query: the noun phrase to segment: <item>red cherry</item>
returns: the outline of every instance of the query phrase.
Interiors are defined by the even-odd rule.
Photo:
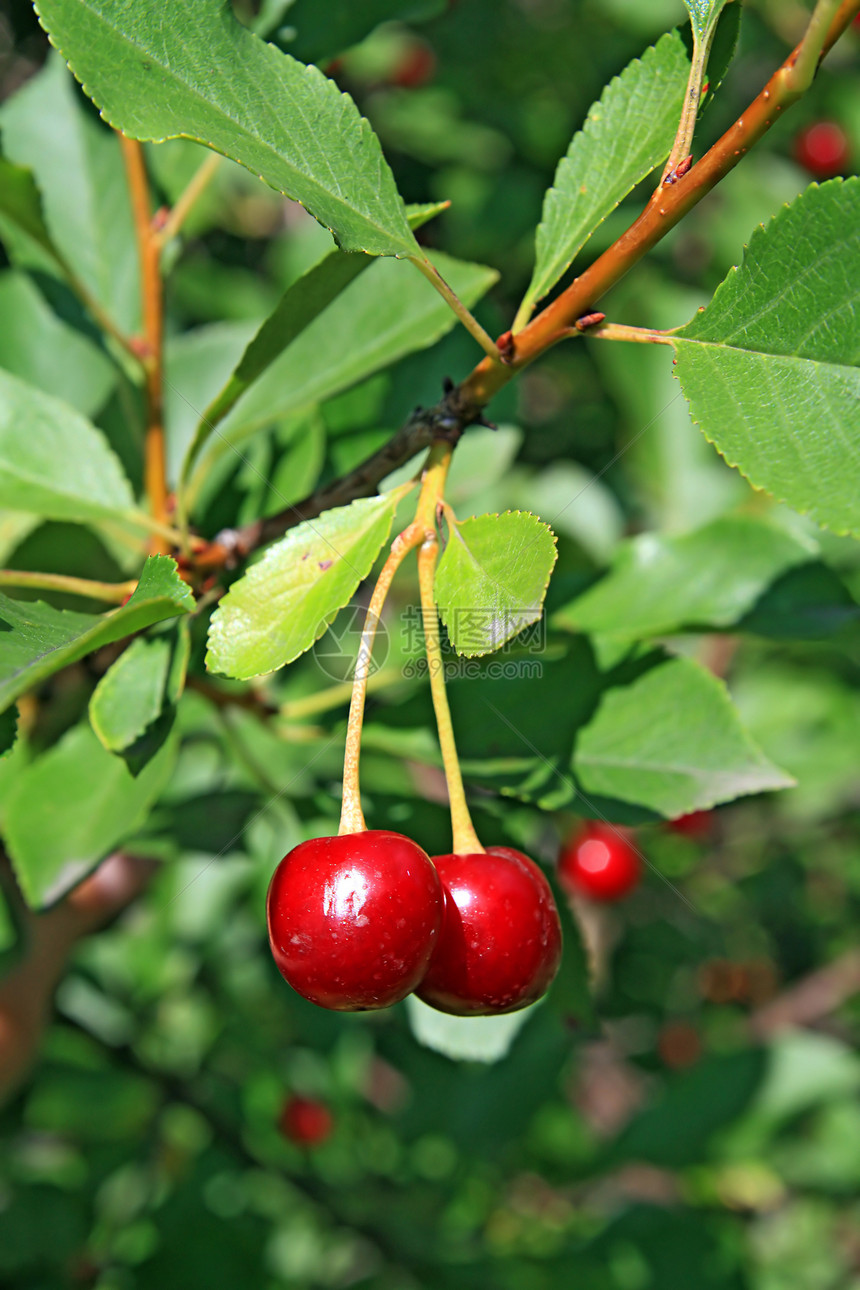
[[[298,1146],[307,1147],[314,1147],[327,1140],[331,1134],[334,1123],[332,1114],[328,1107],[319,1100],[291,1095],[284,1104],[278,1119],[278,1127],[283,1136]]]
[[[696,810],[667,822],[668,829],[694,839],[702,839],[708,837],[712,828],[713,818],[712,812],[705,810]]]
[[[559,879],[566,890],[576,894],[584,895],[596,901],[611,902],[626,896],[639,882],[641,874],[641,863],[637,851],[623,832],[608,824],[592,822],[574,836],[561,853],[558,870]]]
[[[435,75],[437,64],[436,57],[431,47],[423,41],[416,39],[410,43],[390,76],[391,84],[404,88],[417,88],[430,82]]]
[[[278,865],[270,884],[266,906],[270,944],[278,969],[292,987],[306,999],[329,1009],[352,1011],[384,1008],[402,999],[420,983],[428,964],[441,926],[443,899],[438,874],[426,853],[413,841],[397,833],[377,830],[312,840],[297,845]]]
[[[807,127],[796,136],[794,143],[794,153],[797,160],[816,178],[827,179],[847,170],[850,158],[850,145],[847,135],[840,125],[835,122],[823,120]]]
[[[542,997],[559,969],[562,943],[560,922],[550,886],[538,866],[518,850],[494,846],[485,853],[450,854],[434,858],[446,897],[441,935],[426,975],[417,993],[422,1000],[441,1011],[458,1015],[491,1015],[513,1012]]]

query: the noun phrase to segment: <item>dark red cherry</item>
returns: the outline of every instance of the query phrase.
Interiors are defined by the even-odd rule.
[[[611,902],[623,898],[638,884],[641,874],[641,863],[638,852],[624,832],[611,825],[592,821],[574,836],[561,853],[558,868],[559,881],[569,892],[586,896],[595,901]]]
[[[425,978],[416,993],[423,1001],[444,1012],[460,1015],[491,1015],[515,1011],[541,998],[557,973],[562,945],[560,922],[550,886],[538,866],[521,852],[505,847],[492,847],[485,853],[433,857],[446,897],[441,935]]]
[[[298,1146],[308,1148],[318,1146],[330,1137],[334,1123],[332,1113],[326,1104],[316,1099],[294,1096],[290,1096],[284,1104],[278,1119],[278,1127],[283,1136]]]
[[[668,822],[668,828],[673,831],[696,840],[701,840],[707,838],[711,832],[713,821],[713,813],[706,810],[696,810],[676,818]]]
[[[794,151],[796,159],[816,178],[827,179],[844,172],[847,168],[850,160],[850,145],[847,135],[840,125],[833,121],[821,120],[800,131],[794,142]]]
[[[298,844],[278,865],[270,884],[266,906],[270,944],[278,969],[292,987],[306,999],[329,1009],[352,1011],[384,1008],[402,999],[420,983],[428,964],[441,926],[443,899],[439,877],[426,852],[405,836],[391,832],[374,830],[317,839]]]

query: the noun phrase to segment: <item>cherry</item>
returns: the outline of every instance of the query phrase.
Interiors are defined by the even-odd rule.
[[[586,896],[595,901],[610,902],[623,898],[638,884],[641,874],[641,863],[636,849],[624,834],[613,826],[599,822],[591,822],[572,838],[561,853],[558,869],[559,880],[568,892]]]
[[[392,84],[402,88],[417,88],[430,82],[435,75],[437,64],[436,57],[431,47],[422,40],[416,38],[410,41],[390,78]]]
[[[832,177],[847,170],[850,158],[850,145],[847,135],[840,125],[832,121],[822,120],[807,127],[796,136],[794,143],[794,153],[797,160],[816,178],[824,179]]]
[[[695,810],[668,822],[668,829],[694,839],[702,839],[707,837],[711,832],[713,821],[713,813],[706,810]]]
[[[315,1099],[291,1095],[285,1102],[278,1118],[278,1127],[282,1135],[297,1146],[311,1148],[319,1145],[330,1137],[334,1123],[332,1113],[324,1103]]]
[[[491,1015],[513,1012],[542,997],[556,974],[560,960],[562,943],[560,922],[550,886],[538,866],[521,852],[505,847],[492,847],[485,853],[450,854],[434,858],[445,896],[442,930],[428,970],[417,993],[420,999],[441,1011],[458,1015]]]
[[[305,998],[325,1008],[346,1011],[380,1009],[401,1000],[420,983],[428,964],[441,926],[443,899],[439,877],[427,854],[412,840],[393,832],[374,830],[302,842],[283,858],[272,877],[266,902],[270,944],[278,969],[292,987]]]

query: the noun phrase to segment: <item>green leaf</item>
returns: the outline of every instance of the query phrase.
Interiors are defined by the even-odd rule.
[[[495,651],[540,617],[549,579],[557,557],[555,538],[549,527],[528,512],[508,512],[501,515],[483,515],[450,524],[448,540],[437,570],[434,589],[437,605],[451,642],[458,653],[473,657]]]
[[[192,138],[243,164],[277,190],[298,201],[332,231],[342,249],[386,255],[420,255],[392,176],[375,135],[352,101],[315,67],[306,67],[255,36],[238,22],[229,6],[214,0],[199,0],[192,6],[165,7],[159,0],[137,0],[133,6],[122,0],[40,0],[37,10],[43,25],[107,120],[132,138],[154,141],[178,137]]]
[[[6,812],[5,841],[24,898],[32,909],[55,903],[105,856],[140,827],[154,802],[172,776],[177,750],[175,744],[168,744],[135,779],[121,760],[104,750],[87,722],[71,729],[59,743],[24,769],[13,782]]]
[[[15,231],[21,233],[53,262],[59,262],[59,253],[53,244],[44,219],[41,197],[31,170],[14,164],[4,157],[0,157],[0,215],[10,222]]]
[[[689,659],[675,659],[658,665],[627,686],[612,688],[603,696],[593,719],[579,733],[572,763],[585,792],[637,804],[671,818],[744,795],[793,786],[793,780],[771,763],[743,729],[723,683]]]
[[[456,323],[455,315],[428,281],[411,267],[389,261],[374,262],[356,283],[352,283],[295,339],[239,401],[221,425],[199,467],[199,473],[245,438],[287,416],[327,400],[417,350],[422,350],[447,334]],[[469,264],[437,253],[433,261],[463,302],[470,308],[499,280],[496,271],[481,264]]]
[[[753,484],[838,532],[860,533],[860,178],[813,185],[765,226],[754,231],[740,268],[731,270],[707,308],[671,337],[677,353],[677,374],[695,420],[720,453]]]
[[[292,342],[236,404],[198,465],[193,490],[201,472],[248,436],[291,414],[330,398],[412,352],[434,343],[454,327],[457,318],[427,280],[411,267],[389,261],[374,262],[357,282],[352,283]],[[496,282],[498,274],[488,267],[453,260],[439,252],[433,261],[463,302],[470,307]]]
[[[86,416],[93,416],[103,407],[116,381],[117,371],[101,350],[78,331],[61,320],[48,305],[31,278],[22,273],[10,271],[0,274],[0,367],[45,392],[64,400]]]
[[[703,43],[713,31],[727,0],[683,0],[689,14],[691,23],[696,40]]]
[[[121,752],[137,740],[160,715],[163,707],[173,651],[170,639],[164,635],[152,638],[136,638],[111,666],[99,682],[90,700],[89,713],[92,726],[102,745],[110,752]]]
[[[346,287],[372,262],[367,256],[334,251],[318,264],[313,267],[288,289],[274,312],[263,324],[246,348],[238,365],[227,383],[202,414],[186,456],[182,471],[183,481],[188,478],[201,451],[215,429],[244,393],[314,319],[318,317]]]
[[[334,301],[349,284],[373,262],[369,257],[335,250],[313,266],[288,288],[275,310],[265,321],[247,346],[239,364],[227,383],[201,416],[193,439],[188,448],[182,471],[182,482],[187,480],[202,449],[216,428],[242,395],[303,331]],[[411,229],[420,227],[447,207],[447,202],[408,207],[407,216]]]
[[[119,140],[91,118],[75,89],[74,81],[59,55],[53,53],[46,65],[3,105],[0,116],[5,155],[12,161],[30,168],[41,195],[45,223],[63,262],[71,266],[77,278],[123,330],[132,332],[140,323],[139,267],[129,193]]]
[[[634,186],[665,160],[671,150],[685,93],[690,65],[679,34],[670,32],[610,82],[599,101],[592,106],[582,129],[574,135],[567,153],[558,166],[552,188],[545,195],[542,217],[536,236],[536,265],[520,312],[527,316],[531,309],[559,280],[596,228],[613,211]]]
[[[674,632],[685,626],[726,627],[738,621],[755,603],[775,579],[790,568],[814,560],[818,549],[813,539],[802,540],[763,520],[741,516],[720,519],[689,534],[665,537],[649,532],[621,546],[610,574],[553,616],[553,626],[632,640]]]
[[[100,647],[135,633],[154,623],[190,612],[194,607],[192,592],[178,576],[175,562],[168,556],[149,557],[141,575],[138,585],[126,605],[108,614],[94,615],[56,609],[42,602],[19,601],[0,593],[0,711],[17,697],[55,672]]]
[[[179,480],[183,459],[201,418],[200,413],[221,389],[255,333],[254,323],[245,321],[223,321],[204,325],[168,338],[165,345],[165,419],[167,436],[168,478],[174,484]]]
[[[299,525],[273,546],[230,588],[213,615],[209,628],[207,667],[240,680],[272,672],[294,660],[320,637],[369,572],[392,527],[394,512],[404,490],[397,489],[379,496],[357,500],[348,506],[332,509],[315,519]]]
[[[135,508],[131,488],[119,462],[101,432],[67,404],[0,370],[0,507],[32,512],[51,519],[83,521],[111,519],[134,523]]]

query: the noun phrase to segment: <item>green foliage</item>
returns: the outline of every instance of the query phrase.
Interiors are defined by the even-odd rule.
[[[181,695],[187,667],[189,640],[184,632],[176,642],[165,635],[134,640],[104,675],[94,690],[89,706],[90,721],[101,743],[109,751],[123,754],[132,769],[137,762],[129,757],[134,747],[165,713],[165,704],[172,710]],[[147,760],[158,748],[147,749]]]
[[[701,42],[707,40],[716,26],[722,11],[728,0],[683,0],[688,11],[691,23],[696,39]]]
[[[310,324],[314,322],[371,262],[365,256],[334,251],[310,269],[287,290],[274,312],[266,320],[248,345],[228,383],[202,414],[195,436],[188,449],[183,469],[183,479],[187,479],[197,458],[218,424],[230,411],[242,395]],[[408,213],[410,225],[414,229],[439,212],[440,205],[415,208]]]
[[[0,372],[0,505],[11,509],[30,511],[46,518],[83,521],[107,519],[140,526],[140,519],[135,519],[134,498],[119,462],[99,430],[68,405],[5,372]]]
[[[338,611],[349,601],[362,579],[366,577],[391,530],[394,514],[404,490],[394,490],[375,497],[357,500],[348,506],[336,508],[291,530],[285,538],[269,547],[265,555],[232,587],[211,619],[207,664],[212,670],[243,680],[275,670],[293,661],[323,635]]]
[[[592,107],[581,131],[575,134],[544,200],[543,216],[536,233],[536,262],[522,308],[530,310],[562,276],[595,230],[642,179],[668,156],[675,134],[677,117],[683,103],[689,69],[687,55],[678,34],[667,35],[609,84],[599,102]]]
[[[107,120],[132,138],[158,140],[180,137],[195,139],[240,162],[276,189],[298,201],[333,232],[342,250],[411,257],[419,253],[392,175],[368,122],[361,118],[352,100],[314,67],[306,67],[262,41],[240,25],[230,9],[214,0],[199,3],[179,21],[162,23],[163,9],[155,0],[146,0],[131,9],[116,0],[41,0],[37,10],[52,39]],[[242,66],[241,81],[207,75],[206,68]]]
[[[679,631],[686,626],[727,627],[739,621],[780,574],[814,559],[818,549],[812,538],[800,538],[767,522],[743,516],[722,518],[693,532],[677,536],[643,535],[619,547],[610,573],[554,615],[554,625],[629,642]]]
[[[72,728],[54,747],[16,774],[5,809],[5,840],[21,892],[31,908],[38,909],[55,903],[104,857],[137,830],[170,780],[176,757],[176,744],[168,743],[135,778],[122,760],[105,751],[87,722]]]
[[[856,499],[860,485],[860,370],[860,314],[859,310],[860,182],[856,179],[812,186],[765,228],[754,231],[740,269],[733,269],[706,310],[672,336],[677,350],[677,373],[695,420],[729,463],[737,466],[755,487],[764,489],[837,532],[860,534]]]
[[[395,257],[428,253],[492,337],[613,244],[638,215],[674,138],[689,66],[680,0],[611,0],[578,6],[518,0],[238,0],[230,6],[43,0],[42,15],[86,87],[81,91],[22,3],[3,19],[15,47],[0,61],[0,563],[13,571],[0,605],[0,974],[0,1072],[5,1097],[6,1022],[90,914],[67,895],[106,856],[159,857],[149,888],[118,918],[109,905],[116,865],[79,894],[106,896],[105,930],[77,942],[52,1001],[37,1066],[0,1109],[0,1283],[15,1290],[94,1284],[101,1290],[450,1286],[452,1290],[804,1290],[853,1284],[860,1179],[855,930],[860,911],[856,766],[860,757],[860,562],[857,535],[857,178],[811,186],[792,158],[792,133],[822,117],[838,121],[860,156],[850,32],[799,104],[594,307],[675,347],[577,339],[507,371],[481,354],[427,280]],[[452,719],[478,837],[525,850],[547,868],[564,928],[562,969],[541,1005],[503,1020],[452,1018],[414,1003],[369,1016],[337,1016],[305,1003],[282,982],[266,950],[265,893],[275,862],[300,840],[337,831],[348,690],[312,646],[346,603],[367,604],[373,568],[414,514],[417,456],[380,481],[360,468],[420,406],[453,439],[460,385],[481,360],[468,391],[511,375],[486,412],[501,428],[467,425],[449,474],[436,585]],[[360,770],[368,825],[403,832],[437,855],[452,845],[423,652],[414,559],[399,568],[377,635]],[[144,149],[155,227],[192,193],[207,146],[228,156],[160,251],[165,335],[164,406],[170,529],[153,528],[145,478],[153,357],[141,333],[139,263],[121,149],[108,120],[149,141]],[[693,153],[702,157],[785,56],[799,7],[688,2],[699,57],[713,38]],[[631,829],[644,877],[625,901],[601,909],[564,894],[554,863],[585,815]],[[223,568],[254,526],[316,492],[337,498],[350,471],[365,494]],[[334,1115],[330,1139],[300,1150],[277,1126],[289,1094],[320,1098]],[[51,574],[139,586],[127,604],[106,613]],[[697,837],[666,821],[717,802]],[[48,573],[37,599],[13,577]],[[177,556],[147,558],[158,540]]]
[[[131,209],[118,137],[101,130],[84,109],[62,57],[54,53],[43,70],[4,105],[0,115],[4,152],[11,161],[30,168],[40,191],[46,226],[63,262],[74,265],[76,274],[93,299],[97,300],[120,325],[130,330],[140,324],[138,259],[134,239]]]
[[[642,805],[671,818],[746,794],[788,787],[794,782],[768,760],[743,729],[723,685],[691,660],[679,659],[655,667],[630,684],[610,690],[602,700],[593,720],[584,728],[575,746],[574,767],[586,793]]]
[[[170,557],[158,556],[149,559],[142,572],[138,584],[126,605],[108,614],[95,615],[57,609],[45,603],[16,601],[0,593],[0,614],[4,627],[2,667],[0,674],[0,706],[5,707],[21,694],[58,670],[107,644],[122,639],[155,623],[187,613],[195,607],[191,592],[178,576],[175,563]]]
[[[452,644],[459,653],[472,657],[496,651],[540,617],[545,594],[556,559],[555,539],[550,529],[534,516],[524,512],[508,512],[503,515],[481,515],[459,522],[451,517],[448,540],[436,574],[434,591],[439,610]]]
[[[382,261],[372,265],[288,345],[246,392],[222,423],[201,466],[206,470],[251,435],[270,426],[276,419],[329,399],[416,350],[430,346],[453,327],[456,320],[447,305],[425,279],[407,267],[396,262]],[[436,256],[437,266],[466,305],[473,305],[496,280],[496,272],[483,266],[456,262],[441,254]]]

